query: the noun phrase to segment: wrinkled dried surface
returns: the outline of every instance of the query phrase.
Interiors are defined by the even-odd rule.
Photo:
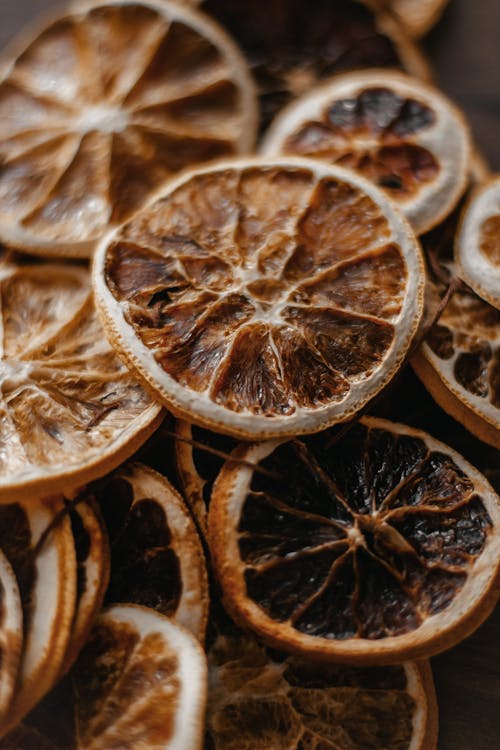
[[[17,266],[2,264],[0,268],[1,332],[0,343],[0,487],[9,488],[30,481],[50,482],[62,473],[80,470],[113,449],[113,443],[128,434],[132,437],[135,424],[138,430],[152,401],[128,373],[107,343],[93,306],[86,274],[70,267],[56,266]]]
[[[284,153],[315,157],[353,169],[385,189],[397,201],[405,201],[415,196],[423,186],[436,179],[440,169],[437,159],[430,151],[417,143],[420,135],[436,123],[435,113],[426,105],[414,99],[401,96],[388,88],[366,88],[353,97],[332,101],[317,120],[306,122],[288,136],[282,147]]]
[[[133,484],[124,476],[112,474],[109,479],[95,486],[95,492],[109,535],[111,551],[111,577],[105,597],[106,603],[123,602],[139,604],[150,607],[168,616],[175,615],[182,593],[182,585],[178,557],[171,545],[172,539],[165,512],[160,502],[154,498],[144,498],[135,494]]]
[[[283,479],[278,481],[256,472],[242,511],[238,528],[240,554],[245,567],[246,594],[274,620],[287,621],[301,633],[333,639],[359,638],[376,639],[407,633],[419,627],[428,617],[446,609],[462,586],[486,543],[492,524],[487,512],[472,483],[448,455],[429,450],[422,439],[393,433],[387,430],[358,424],[335,446],[328,450],[328,433],[282,445],[261,464]]]
[[[133,750],[142,747],[152,750],[164,750],[172,736],[176,709],[175,703],[180,684],[177,672],[179,664],[178,656],[169,645],[161,632],[142,635],[128,623],[111,623],[101,620],[95,627],[69,676],[24,720],[22,725],[0,741],[0,750],[74,750],[84,747],[88,750],[112,749]]]
[[[238,0],[204,0],[202,8],[219,20],[235,37],[247,55],[259,88],[261,103],[262,126],[266,127],[279,109],[295,97],[307,92],[317,80],[339,72],[367,67],[403,67],[393,40],[381,29],[374,12],[355,0],[337,0],[332,8],[332,0],[315,0],[312,4],[300,0],[254,0],[246,4],[244,14]]]
[[[352,385],[378,372],[394,339],[394,326],[403,308],[408,273],[401,249],[392,240],[390,227],[380,208],[368,196],[352,186],[332,178],[319,179],[306,169],[278,167],[248,167],[238,170],[227,169],[195,176],[133,220],[106,251],[105,281],[113,296],[122,303],[125,319],[165,372],[182,386],[208,395],[212,401],[228,409],[272,417],[293,415],[300,408],[312,409],[345,399]]]
[[[134,211],[160,182],[189,164],[235,153],[245,124],[240,93],[227,53],[208,40],[187,21],[169,21],[169,10],[125,3],[121,5],[103,6],[53,22],[24,51],[0,86],[0,215],[5,223],[19,222],[21,228],[40,240],[81,242],[98,238],[110,221],[121,221]]]
[[[490,216],[483,224],[480,231],[480,250],[485,257],[495,266],[500,266],[500,216]]]
[[[439,323],[431,332],[427,339],[427,344],[439,359],[451,364],[454,378],[460,387],[470,394],[484,400],[486,408],[500,409],[500,311],[488,304],[470,290],[455,293],[440,319]]]
[[[412,723],[416,709],[415,699],[409,694],[405,669],[401,666],[377,668],[326,667],[303,662],[293,657],[281,658],[277,655],[272,656],[252,640],[219,638],[209,654],[210,686],[207,719],[207,749],[219,750],[408,750],[413,733]]]

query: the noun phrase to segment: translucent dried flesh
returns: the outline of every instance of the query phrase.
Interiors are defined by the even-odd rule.
[[[261,108],[261,125],[266,127],[278,111],[293,98],[308,91],[317,80],[342,71],[368,67],[404,67],[397,44],[382,27],[373,11],[355,0],[337,0],[333,9],[330,0],[315,0],[314,5],[298,0],[285,3],[280,0],[254,0],[246,6],[244,14],[236,0],[204,0],[202,8],[219,20],[235,37],[247,55],[259,88]]]
[[[217,640],[209,655],[210,681],[206,748],[214,750],[408,750],[419,724],[415,719],[417,709],[416,696],[411,694],[406,669],[416,670],[415,665],[375,668],[327,667],[304,662],[296,658],[272,655],[249,639],[232,637]]]
[[[500,345],[500,311],[481,299],[470,290],[463,290],[455,293],[440,319],[439,324],[434,327],[426,341],[432,352],[443,362],[447,364],[447,369],[460,389],[472,396],[479,398],[484,404],[483,408],[496,418],[500,425]]]
[[[0,355],[0,491],[8,496],[14,488],[32,484],[48,492],[62,475],[76,474],[112,454],[118,446],[146,426],[156,415],[151,399],[130,376],[105,339],[92,302],[87,274],[83,270],[61,266],[17,266],[4,263],[0,266],[1,329]]]
[[[180,386],[202,395],[229,412],[281,417],[345,400],[353,386],[379,372],[394,341],[395,327],[403,311],[409,275],[406,260],[380,207],[360,189],[332,177],[318,178],[300,167],[252,167],[227,169],[192,176],[169,195],[138,215],[106,248],[104,274],[106,288],[121,305],[120,313],[140,341],[151,351],[157,364]]]
[[[56,688],[18,728],[0,741],[0,750],[78,750],[83,747],[89,750],[111,750],[118,747],[132,750],[141,747],[160,750],[170,747],[175,730],[176,715],[183,707],[179,705],[181,654],[178,647],[169,641],[159,621],[156,631],[142,633],[130,622],[113,622],[109,615],[103,615],[98,621],[68,678]]]
[[[348,98],[334,100],[325,108],[320,118],[306,122],[287,137],[281,150],[286,153],[318,158],[353,169],[385,189],[393,199],[403,204],[421,191],[422,187],[435,180],[440,170],[439,160],[433,153],[419,143],[420,135],[436,124],[436,114],[428,105],[413,98],[400,95],[394,90],[380,86],[367,88]]]
[[[140,206],[160,182],[188,165],[241,151],[245,139],[251,147],[251,114],[241,95],[242,76],[223,40],[210,40],[194,21],[182,17],[172,20],[168,5],[105,4],[53,21],[23,52],[0,84],[0,223],[8,227],[16,223],[32,242],[80,243],[97,239],[111,222],[121,222]]]
[[[243,505],[237,531],[240,556],[243,564],[247,597],[275,622],[288,622],[297,632],[334,640],[357,639],[380,639],[412,632],[433,615],[444,611],[461,589],[492,533],[492,521],[472,482],[450,456],[428,448],[422,439],[360,424],[352,428],[346,437],[328,451],[328,433],[279,446],[261,465],[280,478],[275,480],[255,472],[250,491]]]

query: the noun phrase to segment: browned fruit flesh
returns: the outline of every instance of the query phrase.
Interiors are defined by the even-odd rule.
[[[246,567],[245,578],[248,597],[275,621],[289,621],[298,632],[333,639],[359,638],[376,639],[408,633],[420,626],[427,618],[446,609],[463,586],[493,527],[489,516],[472,483],[448,455],[429,450],[421,439],[357,425],[331,451],[326,449],[328,434],[282,445],[262,465],[283,479],[278,482],[256,472],[238,526],[240,555]]]

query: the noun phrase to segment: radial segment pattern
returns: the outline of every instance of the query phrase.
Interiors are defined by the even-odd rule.
[[[244,436],[316,431],[326,424],[342,420],[358,409],[390,379],[404,357],[421,315],[423,275],[418,246],[408,227],[379,190],[346,171],[308,160],[236,161],[191,174],[171,186],[166,194],[102,245],[96,258],[94,279],[98,303],[110,339],[174,412],[226,433]]]
[[[140,206],[159,183],[187,165],[251,149],[254,136],[254,93],[243,59],[225,34],[198,14],[173,3],[148,0],[137,2],[82,2],[6,50],[0,73],[0,237],[15,246],[50,254],[89,255],[96,241],[110,224],[121,222]]]
[[[223,470],[215,487],[210,508],[209,537],[216,568],[229,607],[238,619],[273,643],[289,650],[366,663],[392,662],[411,656],[424,656],[442,649],[464,636],[488,615],[498,594],[499,550],[497,526],[500,515],[499,500],[482,476],[450,449],[422,433],[381,420],[365,418],[337,443],[330,444],[334,436],[331,432],[279,445],[250,449],[239,456],[259,463],[265,473],[240,468]]]
[[[3,262],[0,267],[0,500],[7,501],[16,499],[21,489],[24,495],[50,493],[57,489],[70,488],[103,472],[125,458],[153,429],[160,410],[131,376],[107,343],[95,311],[87,273],[81,267],[56,265],[17,265]]]

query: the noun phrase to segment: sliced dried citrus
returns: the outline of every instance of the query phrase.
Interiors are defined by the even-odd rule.
[[[296,657],[282,657],[268,652],[249,637],[219,636],[209,652],[209,697],[207,711],[207,746],[216,750],[325,750],[435,750],[437,746],[437,704],[429,662],[407,662],[401,665],[372,668],[326,666],[304,661]]]
[[[118,750],[200,750],[206,689],[206,659],[196,639],[189,633],[165,617],[149,609],[132,605],[115,605],[101,614],[69,678],[18,728],[0,742],[0,750]]]
[[[259,464],[268,474],[228,461],[213,489],[209,515],[209,542],[218,579],[228,608],[238,621],[256,631],[269,643],[295,653],[354,664],[396,663],[407,658],[420,658],[445,649],[468,635],[491,611],[500,592],[500,500],[482,475],[457,453],[423,432],[382,420],[364,418],[333,446],[331,432],[285,443],[268,442],[239,450],[238,456]]]
[[[448,99],[435,88],[395,71],[367,70],[338,76],[317,87],[287,107],[273,123],[263,142],[262,152],[270,156],[279,153],[311,157],[352,168],[384,189],[399,205],[418,234],[428,231],[451,212],[466,188],[470,168],[471,146],[468,127],[463,116]]]
[[[94,485],[93,492],[100,506],[109,535],[111,548],[111,576],[105,599],[107,603],[128,602],[148,606],[169,617],[193,632],[200,640],[204,639],[208,615],[208,585],[205,559],[195,525],[181,498],[166,479],[148,467],[137,464],[129,464]]]
[[[439,320],[411,360],[412,367],[439,405],[480,439],[500,449],[500,311],[490,305],[466,287],[454,293]],[[444,287],[438,284],[435,289],[444,293]]]
[[[384,4],[389,7],[403,26],[412,37],[420,37],[427,33],[437,22],[441,16],[449,0],[383,0]]]
[[[10,706],[18,674],[19,662],[23,640],[23,617],[20,592],[16,576],[5,554],[0,549],[0,728],[4,722]]]
[[[455,243],[455,256],[458,274],[477,294],[496,308],[500,309],[500,176],[489,181],[473,194],[464,212]]]
[[[95,310],[87,272],[83,268],[67,265],[31,264],[0,262],[1,337],[0,351],[0,502],[10,502],[19,495],[36,497],[75,486],[106,472],[130,455],[154,429],[160,417],[160,409],[129,374],[106,341]]]
[[[102,605],[110,574],[110,557],[107,530],[95,504],[88,500],[70,507],[69,513],[75,545],[77,572],[77,600],[70,638],[61,672],[65,673],[78,655],[88,636],[94,621]]]
[[[370,6],[378,4],[352,0],[316,0],[309,2],[305,0],[256,0],[242,4],[233,0],[204,0],[200,6],[222,23],[234,36],[245,52],[256,81],[260,97],[262,127],[266,127],[279,109],[297,96],[304,94],[319,80],[338,72],[369,67],[401,68],[413,75],[430,78],[428,65],[417,47],[410,41],[392,16]]]
[[[178,438],[175,442],[176,464],[177,472],[183,494],[191,509],[201,533],[206,536],[207,514],[212,489],[216,478],[224,463],[224,457],[216,455],[209,450],[205,451],[201,446],[191,444],[190,441],[207,445],[209,449],[214,449],[223,453],[230,453],[236,446],[236,441],[232,438],[203,429],[182,420],[178,420],[176,426],[176,433]]]
[[[55,519],[63,507],[62,500],[53,499],[30,504],[20,503],[0,506],[0,546],[12,566],[18,582],[23,612],[23,646],[16,691],[0,731],[0,735],[16,724],[56,682],[63,661],[70,636],[76,598],[76,566],[74,542],[68,517]]]
[[[0,240],[17,248],[48,255],[88,256],[108,225],[121,222],[131,215],[163,180],[188,165],[250,150],[255,137],[256,107],[253,86],[244,59],[224,31],[200,13],[167,0],[83,0],[13,41],[0,62]]]
[[[312,160],[281,158],[229,161],[194,171],[170,183],[159,198],[99,246],[94,263],[94,289],[105,328],[114,347],[173,412],[191,421],[235,436],[264,438],[268,436],[313,432],[349,417],[374,396],[394,375],[404,358],[421,317],[424,277],[419,247],[410,228],[382,191],[352,172]]]

